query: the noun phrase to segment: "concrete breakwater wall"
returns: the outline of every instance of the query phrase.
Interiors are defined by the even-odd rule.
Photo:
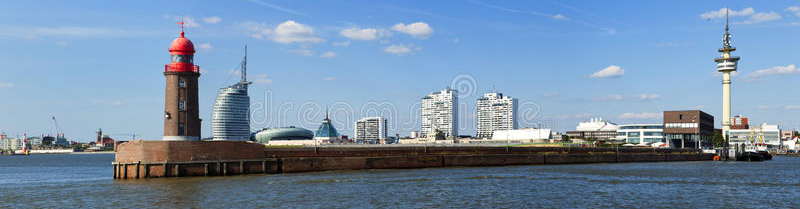
[[[256,143],[225,141],[137,141],[119,144],[116,154],[116,159],[114,163],[114,179],[127,179],[196,176],[219,176],[264,173],[287,173],[340,170],[443,167],[454,166],[490,166],[585,163],[661,162],[711,160],[714,154],[701,154],[700,150],[690,149],[618,148],[533,147],[339,147],[268,148]]]

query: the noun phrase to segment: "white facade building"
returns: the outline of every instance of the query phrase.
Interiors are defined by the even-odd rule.
[[[577,131],[617,131],[618,129],[618,125],[604,120],[601,118],[592,118],[588,121],[580,122],[578,126],[576,128]]]
[[[432,133],[437,129],[445,133],[446,136],[458,136],[458,111],[457,106],[458,102],[457,91],[448,87],[438,92],[434,92],[422,98],[422,135],[427,136]]]
[[[246,141],[250,140],[250,118],[249,112],[250,102],[248,94],[248,85],[252,83],[246,80],[246,47],[245,49],[245,57],[242,63],[241,70],[241,81],[233,85],[226,87],[220,89],[216,100],[214,104],[212,115],[212,130],[213,140],[235,140]]]
[[[376,143],[387,139],[387,119],[383,117],[366,117],[368,118],[363,118],[355,122],[355,140],[359,142],[374,142]]]
[[[495,131],[508,130],[513,130],[518,128],[517,115],[518,103],[517,99],[505,96],[501,93],[487,93],[477,99],[477,138],[490,138]]]
[[[777,148],[781,145],[780,130],[778,125],[773,125],[763,124],[759,126],[750,126],[750,129],[733,129],[729,131],[729,144],[734,145],[745,144],[746,146],[750,146],[754,144],[766,144],[770,148]]]
[[[544,143],[549,142],[549,140],[552,136],[551,129],[541,129],[525,128],[527,129],[511,130],[506,130],[494,131],[491,138],[492,141],[498,141],[506,143]]]
[[[662,124],[630,124],[626,125],[619,125],[618,127],[616,140],[617,140],[636,145],[648,145],[654,143],[661,142],[665,142],[665,137]]]
[[[20,138],[2,138],[4,139],[0,139],[0,150],[21,150],[23,146],[23,140]]]

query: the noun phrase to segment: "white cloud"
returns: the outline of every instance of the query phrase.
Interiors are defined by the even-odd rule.
[[[293,50],[288,50],[288,51],[299,55],[308,56],[308,57],[313,56],[314,52],[308,49],[295,49]]]
[[[322,79],[325,81],[333,81],[337,79],[334,77],[326,77]]]
[[[61,46],[68,46],[72,45],[68,42],[64,41],[60,41],[56,43],[56,45]]]
[[[334,52],[328,51],[330,52],[326,52],[320,55],[321,58],[333,58],[337,56],[338,55]]]
[[[712,19],[725,18],[726,16],[726,8],[721,8],[721,9],[714,11],[707,12],[700,15],[701,18],[706,19]],[[728,10],[728,15],[732,17],[737,16],[749,16],[755,14],[755,12],[753,8],[752,7],[748,7],[739,11],[733,10]]]
[[[592,100],[596,101],[607,101],[618,100],[622,100],[622,96],[618,94],[614,94],[610,95],[601,97],[597,97]]]
[[[612,65],[608,67],[599,71],[593,73],[590,77],[595,78],[615,77],[619,77],[624,75],[626,72],[624,69],[619,66],[615,65]]]
[[[558,92],[548,92],[550,93],[545,93],[544,92],[543,97],[547,98],[551,98],[559,96],[560,93]]]
[[[350,45],[350,41],[347,41],[343,42],[335,42],[331,45],[336,46],[346,47]]]
[[[785,11],[793,12],[796,16],[800,16],[800,7],[794,6],[793,6],[786,8]]]
[[[211,17],[207,17],[203,18],[203,20],[205,23],[212,24],[216,24],[222,21],[221,17],[217,16],[213,16]]]
[[[617,118],[624,119],[654,119],[662,117],[662,113],[652,113],[648,112],[636,113],[629,112],[621,115]]]
[[[784,107],[784,108],[788,110],[793,109],[800,109],[800,105],[788,105]]]
[[[276,42],[285,44],[294,43],[315,43],[325,41],[322,39],[314,36],[313,29],[312,27],[289,20],[277,26],[273,31],[272,40]]]
[[[8,82],[6,83],[0,83],[0,88],[10,88],[14,86],[14,83],[12,82]]]
[[[265,85],[270,84],[273,82],[273,81],[274,80],[266,78],[269,76],[266,74],[258,74],[260,75],[253,76],[252,79],[254,83],[263,84]]]
[[[570,19],[565,16],[561,14],[557,14],[552,16],[553,19],[564,20],[568,20]]]
[[[770,109],[775,108],[775,107],[767,105],[759,105],[758,104],[757,109]]]
[[[207,51],[209,51],[213,49],[213,46],[209,43],[205,43],[201,44],[196,44],[197,48]]]
[[[777,20],[782,18],[783,17],[779,14],[775,12],[771,12],[767,13],[761,12],[750,16],[750,19],[741,22],[737,22],[734,24],[752,24],[769,21]]]
[[[399,32],[408,34],[415,38],[422,39],[426,39],[430,37],[434,33],[434,29],[430,27],[427,23],[423,22],[417,22],[406,25],[402,23],[399,23],[393,26],[391,29]]]
[[[323,42],[324,39],[315,36],[312,27],[291,20],[282,23],[273,29],[268,28],[265,23],[247,22],[241,25],[251,32],[247,35],[257,39],[269,39],[275,42],[283,44],[300,43],[314,43]]]
[[[800,68],[796,68],[794,64],[791,64],[786,66],[776,66],[769,68],[760,70],[747,74],[743,76],[748,82],[757,81],[761,80],[761,77],[775,75],[789,75],[796,74],[800,73]]]
[[[367,41],[372,41],[376,40],[381,37],[388,36],[392,34],[385,30],[381,29],[366,28],[364,29],[353,28],[349,28],[340,31],[340,35],[350,39],[356,40]]]
[[[172,20],[184,22],[184,27],[188,28],[195,27],[200,27],[200,24],[196,22],[194,18],[190,16],[170,15],[164,15],[163,17],[166,19],[172,19]]]
[[[653,100],[661,98],[661,95],[655,94],[649,94],[641,93],[643,94],[634,95],[634,98],[641,101],[646,101]]]
[[[393,54],[400,56],[406,55],[411,53],[414,51],[418,51],[422,48],[413,44],[409,44],[408,46],[400,44],[394,44],[385,48],[384,51],[385,52]]]
[[[457,38],[455,38],[451,41],[453,41],[453,43],[458,43],[461,41]]]

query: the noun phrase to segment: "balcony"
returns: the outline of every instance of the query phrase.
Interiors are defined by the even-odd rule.
[[[199,73],[199,66],[195,65],[189,65],[181,63],[174,63],[172,64],[166,64],[165,67],[165,71],[163,72],[188,72]]]

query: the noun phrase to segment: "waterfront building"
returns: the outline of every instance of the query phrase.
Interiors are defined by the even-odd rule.
[[[417,138],[421,137],[421,136],[420,132],[416,131],[411,131],[409,134],[409,138]]]
[[[339,140],[339,133],[331,123],[331,121],[328,117],[328,113],[326,109],[326,117],[324,118],[322,123],[317,130],[314,135],[314,140],[316,144],[331,143]]]
[[[506,130],[513,130],[518,128],[518,116],[517,118],[518,101],[516,98],[512,98],[501,93],[487,93],[477,99],[477,138],[487,138],[491,137],[495,131]]]
[[[23,139],[19,138],[3,138],[1,139],[0,140],[0,150],[21,150],[23,146]]]
[[[722,83],[723,87],[722,104],[723,102],[722,113],[722,132],[723,136],[728,135],[731,128],[731,72],[737,71],[737,64],[740,58],[738,57],[731,56],[731,52],[737,49],[731,45],[731,35],[729,31],[727,15],[727,8],[726,10],[726,19],[725,32],[723,35],[723,47],[717,51],[722,53],[721,57],[713,59],[717,64],[717,70],[723,74],[723,79]]]
[[[670,147],[677,148],[693,148],[712,147],[712,139],[714,132],[714,117],[700,110],[685,110],[681,111],[663,111],[663,128],[666,140]]]
[[[748,118],[741,115],[736,115],[738,116],[734,116],[732,119],[731,129],[749,129]]]
[[[469,143],[513,143],[517,144],[522,143],[548,143],[552,137],[552,133],[551,129],[546,129],[524,128],[525,129],[511,130],[499,130],[493,132],[490,140],[473,140]]]
[[[794,131],[781,131],[781,139],[785,141],[787,140],[791,140],[792,136],[794,135]]]
[[[199,118],[198,97],[198,79],[200,75],[199,66],[193,64],[193,57],[195,50],[192,42],[184,36],[183,28],[179,37],[172,42],[169,51],[171,55],[171,63],[166,65],[163,73],[166,78],[165,107],[164,112],[164,133],[163,140],[200,140],[201,136],[201,119]]]
[[[237,83],[228,87],[224,87],[219,90],[217,98],[214,104],[212,116],[212,130],[213,140],[234,140],[247,141],[250,137],[250,119],[249,110],[250,102],[248,94],[248,85],[252,83],[247,81],[246,76],[247,48],[245,45],[245,55],[241,65],[241,80]]]
[[[381,142],[386,140],[387,136],[387,119],[383,117],[368,117],[360,119],[355,122],[355,140],[360,143],[370,143],[372,144]]]
[[[100,128],[97,133],[97,137],[96,139],[95,146],[99,147],[108,148],[113,148],[115,144],[115,140],[107,135],[104,135],[101,128]]]
[[[566,135],[573,139],[581,139],[604,140],[610,140],[614,139],[617,135],[618,125],[614,123],[607,121],[602,118],[592,118],[588,121],[580,122],[575,131],[567,131]]]
[[[430,135],[436,130],[440,130],[447,136],[458,136],[458,110],[457,106],[458,102],[457,91],[448,87],[438,92],[434,92],[422,98],[422,133],[423,137]]]
[[[769,125],[765,123],[758,126],[751,127],[750,129],[734,129],[730,130],[729,135],[729,143],[732,147],[735,146],[741,146],[742,143],[747,147],[756,144],[766,144],[768,148],[780,148],[781,144],[781,131],[778,125]]]
[[[257,142],[269,145],[315,145],[314,137],[314,133],[310,130],[290,126],[291,127],[277,128],[267,129],[263,129],[255,134],[254,138],[256,142]]]
[[[616,140],[636,145],[648,145],[659,142],[666,142],[664,135],[663,128],[663,124],[627,124],[625,125],[619,125],[617,132]]]

